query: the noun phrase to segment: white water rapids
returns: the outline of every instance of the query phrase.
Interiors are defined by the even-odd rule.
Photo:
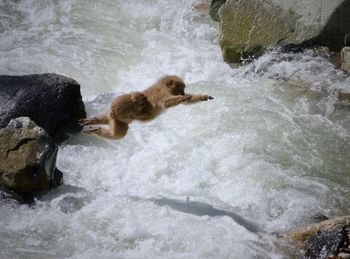
[[[312,222],[311,218],[318,212],[330,217],[349,214],[350,160],[350,108],[336,101],[334,92],[338,89],[350,90],[350,79],[320,56],[315,55],[312,51],[296,54],[283,54],[272,51],[245,67],[233,69],[223,62],[218,44],[218,25],[206,15],[194,12],[192,6],[197,0],[128,0],[124,1],[60,0],[26,0],[20,1],[0,0],[0,73],[13,75],[52,72],[68,76],[79,82],[89,117],[105,110],[111,94],[145,89],[163,75],[174,74],[184,77],[189,93],[204,93],[214,96],[214,100],[192,105],[174,107],[149,124],[132,123],[125,139],[112,141],[82,134],[78,134],[60,146],[57,165],[64,173],[64,185],[40,199],[32,206],[14,204],[8,201],[0,201],[0,258],[289,258],[298,254],[288,243],[280,239],[273,233],[286,231]],[[167,205],[161,205],[149,200],[162,197],[183,202],[187,200],[209,204],[220,210],[233,212],[259,225],[261,232],[253,233],[227,215],[210,216],[188,213]]]

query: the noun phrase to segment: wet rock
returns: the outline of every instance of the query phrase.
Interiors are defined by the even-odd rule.
[[[0,130],[0,186],[23,196],[29,196],[33,193],[39,191],[47,190],[51,187],[55,187],[62,184],[62,172],[56,168],[57,145],[53,141],[51,137],[41,128],[37,126],[34,122],[27,117],[22,117],[11,120],[7,127]]]
[[[219,17],[218,12],[220,8],[226,1],[227,0],[212,0],[211,3],[209,11],[209,13],[211,17],[214,21],[219,21]]]
[[[344,0],[325,1],[313,0],[282,1],[276,0],[247,0],[243,1],[237,0],[228,0],[219,8],[220,28],[220,44],[223,54],[224,60],[229,63],[240,63],[242,59],[253,56],[254,57],[261,55],[266,48],[273,47],[280,43],[299,51],[299,45],[303,47],[317,45],[328,46],[331,51],[340,51],[344,44],[344,40],[350,33],[350,0]]]
[[[339,259],[350,259],[350,254],[346,253],[339,253],[338,256]]]
[[[350,47],[344,47],[341,52],[341,69],[342,69],[350,73]]]
[[[203,2],[204,3],[200,3],[193,5],[193,9],[197,12],[201,14],[205,14],[209,12],[209,7],[210,7],[209,3]]]
[[[340,68],[341,66],[341,57],[340,53],[336,52],[331,52],[329,55],[329,60],[336,68]]]
[[[75,132],[83,129],[77,123],[80,118],[85,118],[86,116],[80,92],[80,85],[72,79],[60,75],[52,74],[33,74],[35,75],[15,76],[10,76],[4,75],[0,76],[0,128],[6,127],[10,120],[19,117],[30,117],[37,125],[41,127],[58,143],[64,140],[69,132]]]
[[[288,235],[292,240],[296,241],[299,246],[305,251],[305,258],[316,258],[325,259],[330,257],[335,256],[334,258],[339,258],[339,253],[349,246],[350,241],[349,236],[350,216],[345,216],[337,218],[323,221],[319,223],[309,226],[305,228],[294,230],[288,233]]]
[[[49,202],[49,201],[53,204],[57,205],[63,213],[73,213],[79,210],[92,201],[94,194],[83,188],[75,186],[64,184],[43,194],[36,195],[36,200],[45,202]]]
[[[339,101],[343,103],[350,104],[350,92],[340,91],[338,91],[337,96]]]
[[[24,203],[24,201],[21,196],[12,191],[7,189],[0,186],[0,201],[8,200],[20,202],[18,203]]]
[[[286,44],[282,44],[280,47],[282,53],[292,52],[293,53],[298,53],[303,52],[304,48],[301,45],[290,43]]]
[[[327,231],[321,231],[314,236],[310,237],[305,244],[305,258],[317,258],[324,259],[331,255],[337,254],[339,250],[348,240],[344,227],[340,226],[340,227]]]
[[[77,211],[84,207],[86,204],[84,200],[82,198],[73,196],[66,196],[62,198],[58,204],[62,212],[67,214],[76,212]]]
[[[311,220],[315,222],[315,223],[318,222],[324,221],[329,219],[328,217],[321,213],[318,213],[314,214],[311,218]]]

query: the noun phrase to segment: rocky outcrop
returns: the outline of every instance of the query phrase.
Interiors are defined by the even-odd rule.
[[[78,119],[86,117],[84,106],[80,92],[80,85],[72,79],[60,75],[52,74],[34,74],[36,75],[14,76],[8,76],[4,75],[0,76],[0,128],[6,127],[10,120],[21,116],[30,117],[36,124],[44,129],[56,142],[60,142],[65,139],[68,132],[74,132],[82,129],[78,124]]]
[[[321,259],[332,258],[350,258],[350,240],[349,236],[350,232],[350,216],[344,216],[337,218],[323,221],[319,223],[309,226],[305,228],[294,230],[288,233],[288,236],[299,245],[300,248],[304,250],[305,258],[317,258]]]
[[[220,26],[220,44],[223,54],[224,60],[229,63],[240,63],[241,59],[250,56],[259,56],[266,48],[280,44],[295,44],[309,46],[317,44],[329,47],[331,51],[340,51],[343,46],[350,43],[350,39],[345,41],[350,34],[350,0],[335,0],[331,1],[319,0],[297,0],[293,1],[287,0],[228,0],[219,8]]]
[[[0,130],[0,186],[21,195],[26,195],[38,191],[47,190],[51,187],[59,186],[62,182],[62,173],[56,167],[57,146],[46,132],[27,117],[22,117],[11,120],[7,127]]]

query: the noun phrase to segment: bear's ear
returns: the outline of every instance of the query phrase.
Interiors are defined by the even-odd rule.
[[[174,84],[174,80],[172,79],[169,80],[168,79],[166,83],[165,83],[167,87],[172,87]]]

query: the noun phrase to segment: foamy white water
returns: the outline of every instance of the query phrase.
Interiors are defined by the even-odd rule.
[[[165,74],[176,74],[185,78],[189,92],[211,94],[215,100],[195,105],[174,107],[153,122],[145,124],[133,123],[125,139],[112,141],[81,134],[74,136],[60,147],[57,166],[64,172],[65,185],[39,199],[34,206],[20,206],[0,200],[0,258],[290,258],[298,252],[272,234],[307,224],[315,214],[321,213],[330,217],[349,214],[350,160],[349,134],[350,118],[349,107],[336,102],[334,93],[338,89],[349,90],[350,80],[340,71],[312,52],[292,55],[273,51],[245,67],[233,70],[223,62],[217,40],[219,26],[206,16],[193,11],[192,6],[197,0],[187,0],[103,1],[0,1],[0,74],[21,74],[53,72],[71,77],[78,81],[90,116],[107,108],[109,96],[117,93],[143,89]],[[258,224],[264,231],[253,234],[228,216],[200,216],[179,211],[169,206],[160,206],[149,200],[156,197],[204,202],[222,210],[234,212]]]

